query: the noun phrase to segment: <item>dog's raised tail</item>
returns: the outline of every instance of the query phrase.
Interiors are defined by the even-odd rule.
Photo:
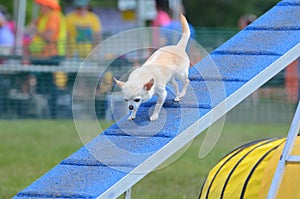
[[[182,14],[180,14],[180,21],[182,30],[182,34],[181,38],[178,43],[178,44],[176,45],[181,46],[185,49],[189,40],[190,35],[190,31],[188,23],[184,15]]]

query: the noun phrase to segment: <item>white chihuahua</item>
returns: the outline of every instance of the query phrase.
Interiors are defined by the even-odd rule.
[[[190,30],[186,18],[181,14],[180,19],[182,30],[182,35],[177,45],[166,46],[159,49],[152,55],[148,59],[142,66],[136,69],[130,74],[127,82],[123,82],[115,79],[117,85],[121,88],[124,100],[128,103],[128,107],[132,112],[128,119],[131,120],[135,119],[137,111],[141,103],[145,102],[154,95],[159,96],[153,113],[150,119],[151,121],[156,120],[159,116],[160,110],[163,105],[167,95],[166,86],[169,82],[172,84],[175,89],[176,95],[175,101],[180,101],[186,93],[189,84],[188,73],[190,62],[189,58],[185,51],[190,35]],[[179,92],[178,84],[174,79],[181,80],[184,84],[181,92]]]

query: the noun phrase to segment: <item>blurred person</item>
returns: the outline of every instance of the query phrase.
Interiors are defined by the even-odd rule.
[[[156,16],[152,22],[151,26],[160,28],[160,27],[168,25],[170,22],[171,24],[171,18],[169,14],[169,8],[168,1],[166,0],[155,0],[156,10]],[[154,29],[153,32],[153,46],[157,48],[161,47],[160,42],[160,36],[159,31],[158,31]]]
[[[108,72],[105,72],[101,78],[100,76],[100,80],[97,89],[95,105],[96,114],[98,119],[104,119],[107,108],[107,103],[108,105],[107,98],[107,94],[111,93],[113,90],[114,83],[113,80],[113,76],[112,72]]]
[[[66,17],[67,26],[68,34],[68,56],[79,56],[82,58],[86,57],[90,52],[101,40],[101,21],[99,17],[94,13],[89,10],[89,0],[74,0],[75,10],[69,13]]]
[[[285,68],[284,73],[284,84],[287,101],[293,103],[297,103],[299,100],[299,87],[300,89],[299,80],[299,58],[295,60]]]
[[[0,12],[4,15],[6,19],[6,23],[9,28],[11,31],[11,32],[15,34],[16,32],[16,25],[14,21],[13,22],[11,14],[7,11],[7,8],[2,5],[0,5]]]
[[[51,92],[51,100],[50,101],[52,109],[50,109],[50,113],[53,118],[70,118],[71,116],[71,104],[72,98],[71,91],[68,87],[68,76],[63,72],[56,72],[53,77],[54,82],[53,82],[56,87]]]
[[[171,18],[169,14],[168,1],[166,0],[155,0],[156,9],[157,11],[156,16],[152,22],[151,26],[152,25],[154,27],[159,27],[168,25],[171,21]]]
[[[61,8],[57,0],[35,0],[34,2],[38,4],[40,8],[40,16],[30,24],[30,29],[33,34],[33,36],[29,44],[29,52],[32,57],[32,64],[53,64],[57,65],[57,62],[65,56],[65,50],[66,38],[67,34],[66,29],[65,18],[61,11]]]
[[[113,81],[113,76],[112,72],[105,72],[103,76],[100,80],[98,87],[98,92],[97,94],[101,96],[105,96],[107,93],[112,91],[113,89],[114,82]]]
[[[30,33],[33,35],[29,43],[28,48],[31,64],[47,65],[58,65],[65,55],[65,48],[67,37],[67,28],[66,24],[65,17],[61,11],[61,8],[57,0],[33,0],[39,7],[40,12],[39,17],[30,24],[29,29]],[[35,72],[32,78],[36,78],[37,84],[37,90],[39,94],[46,95],[48,96],[48,102],[51,116],[54,117],[56,116],[56,108],[55,104],[57,100],[58,96],[56,90],[60,89],[59,85],[55,84],[55,77],[61,72],[50,73],[52,72]]]
[[[10,54],[15,42],[15,37],[13,33],[10,29],[7,23],[7,21],[4,15],[0,12],[0,54],[4,55],[8,55]]]
[[[252,23],[252,22],[256,20],[257,17],[253,14],[244,14],[246,15],[242,15],[239,19],[238,22],[238,26],[240,30],[244,29],[246,27]]]

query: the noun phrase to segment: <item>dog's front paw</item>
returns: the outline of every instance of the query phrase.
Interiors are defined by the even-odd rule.
[[[157,114],[153,114],[150,118],[151,121],[157,120],[159,115]]]
[[[183,96],[178,96],[173,100],[177,102],[183,99]]]
[[[130,115],[128,118],[129,121],[131,121],[135,119],[135,116]]]

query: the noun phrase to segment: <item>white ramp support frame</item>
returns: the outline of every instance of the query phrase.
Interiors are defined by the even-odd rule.
[[[276,197],[281,184],[282,179],[285,172],[285,170],[286,164],[290,164],[295,163],[300,164],[300,156],[291,155],[293,147],[295,143],[295,141],[299,132],[300,126],[300,99],[292,122],[289,130],[285,145],[282,152],[280,159],[273,177],[272,181],[267,198],[268,199],[275,199]]]
[[[131,199],[131,193],[132,187],[130,187],[124,194],[124,199]]]

